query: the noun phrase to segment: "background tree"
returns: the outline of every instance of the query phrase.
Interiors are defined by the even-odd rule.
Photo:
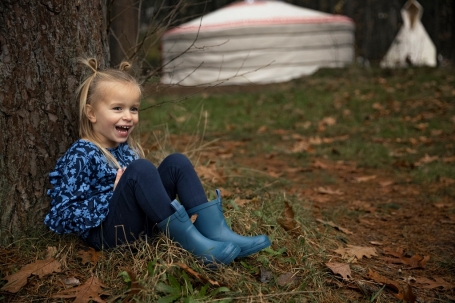
[[[109,41],[111,60],[111,65],[116,66],[124,60],[129,60],[135,56],[138,42],[139,24],[140,4],[135,0],[110,0],[107,13],[107,28],[109,32]]]
[[[54,166],[56,160],[77,137],[77,104],[73,95],[80,80],[80,70],[75,63],[76,57],[87,55],[96,56],[102,65],[106,65],[109,60],[107,37],[105,21],[106,0],[78,1],[52,0],[48,1],[19,0],[1,0],[0,5],[0,126],[2,130],[0,136],[0,209],[0,240],[5,242],[18,232],[42,224],[43,216],[49,205],[44,195],[48,186],[47,177],[48,173]]]

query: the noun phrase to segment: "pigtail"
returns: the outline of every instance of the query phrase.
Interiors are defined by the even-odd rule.
[[[85,110],[87,102],[89,90],[93,79],[97,76],[97,72],[98,64],[96,58],[87,58],[89,59],[82,58],[78,58],[78,63],[82,64],[88,67],[92,70],[93,74],[86,78],[76,91],[76,94],[79,98],[79,121],[81,122],[85,116]],[[79,134],[82,138],[83,134],[81,132],[81,125]]]
[[[120,63],[119,69],[120,71],[129,72],[131,70],[132,66],[129,62],[124,61]]]

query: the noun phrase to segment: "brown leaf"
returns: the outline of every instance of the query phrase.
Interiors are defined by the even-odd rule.
[[[198,273],[189,267],[185,264],[181,263],[176,263],[180,268],[184,270],[189,274],[194,277],[198,279],[209,283],[213,286],[221,286],[219,282],[209,279],[209,278]]]
[[[44,260],[38,260],[33,263],[28,264],[23,267],[17,272],[11,275],[5,277],[4,279],[8,281],[0,290],[14,293],[18,292],[23,286],[27,284],[27,279],[32,275],[36,275],[41,278],[46,275],[55,272],[61,272],[61,266],[60,262],[53,258],[51,258]]]
[[[445,163],[448,163],[455,162],[455,156],[450,156],[452,157],[445,157],[441,160]]]
[[[331,269],[334,274],[340,274],[343,278],[344,280],[348,280],[352,278],[351,271],[349,265],[350,264],[342,263],[330,262],[324,264],[330,269]]]
[[[447,282],[442,278],[437,277],[433,279],[431,279],[423,277],[417,278],[415,278],[415,282],[421,286],[422,288],[429,289],[440,288],[443,290],[449,290],[455,288],[455,284]]]
[[[245,206],[243,205],[251,204],[253,201],[253,199],[244,199],[237,197],[234,200],[234,202],[239,206]]]
[[[195,169],[199,176],[204,179],[215,184],[224,184],[226,180],[224,176],[223,177],[223,172],[218,169],[214,164],[212,164],[208,166],[199,166],[195,167]]]
[[[54,257],[57,253],[57,248],[55,247],[49,247],[48,246],[46,255],[45,259],[50,259]]]
[[[384,285],[388,288],[395,292],[394,293],[394,294],[397,298],[402,299],[404,296],[403,291],[402,293],[401,287],[399,283],[385,277],[369,269],[369,273],[368,274],[369,278],[376,282]]]
[[[107,288],[97,277],[93,276],[83,284],[79,286],[72,288],[64,290],[58,293],[51,296],[51,298],[75,298],[74,303],[84,303],[92,301],[90,300],[100,303],[105,303],[104,299],[101,299],[100,295],[107,295],[109,294],[104,292],[103,288]]]
[[[352,232],[345,228],[343,228],[335,224],[334,222],[330,221],[325,221],[321,219],[319,219],[315,220],[323,224],[328,225],[336,229],[341,231],[346,234],[353,234]]]
[[[304,141],[299,141],[294,144],[290,151],[293,153],[297,153],[306,152],[311,153],[314,151],[310,144]]]
[[[433,162],[440,159],[439,158],[438,156],[429,156],[428,154],[424,154],[426,155],[415,163],[416,166],[421,166],[425,164],[427,164]]]
[[[407,284],[403,291],[403,295],[402,297],[398,296],[396,297],[406,302],[413,303],[415,303],[417,298],[414,293],[413,294],[412,288],[410,284]]]
[[[363,256],[370,258],[374,256],[378,256],[374,247],[363,247],[359,246],[347,245],[347,248],[343,248],[341,247],[334,251],[339,254],[344,258],[355,257],[359,260],[363,258]]]
[[[83,250],[79,250],[77,253],[78,257],[82,259],[82,264],[87,265],[85,264],[91,263],[94,265],[96,265],[99,260],[99,259],[102,254],[102,252],[96,251],[94,248],[90,247],[87,251]]]
[[[198,215],[197,213],[195,214],[194,214],[190,217],[190,221],[194,224],[194,223],[197,219]]]
[[[365,182],[372,180],[376,178],[376,175],[372,175],[370,176],[366,176],[356,177],[354,178],[354,182],[358,183]]]
[[[430,258],[430,256],[426,256],[414,255],[410,257],[405,256],[405,253],[403,249],[399,249],[396,251],[394,251],[388,248],[384,249],[385,254],[391,255],[397,258],[382,257],[381,259],[387,262],[394,264],[402,264],[407,265],[412,269],[420,268],[424,268],[426,264]]]
[[[312,163],[312,167],[318,169],[327,169],[328,167],[328,165],[318,160],[316,160]]]
[[[292,208],[287,201],[284,201],[285,205],[285,208],[282,213],[280,218],[277,218],[277,222],[287,231],[294,231],[299,227],[294,219],[294,212]]]
[[[257,130],[258,135],[259,134],[264,133],[268,130],[267,126],[263,125]]]
[[[323,187],[319,187],[315,189],[315,191],[322,194],[335,195],[343,195],[344,193],[342,191],[338,190],[333,190],[329,188]]]
[[[352,202],[351,201],[349,208],[355,210],[363,210],[367,212],[371,212],[372,213],[376,211],[376,208],[371,205],[370,203],[363,201],[356,200]]]

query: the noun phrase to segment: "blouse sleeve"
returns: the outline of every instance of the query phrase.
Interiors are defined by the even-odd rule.
[[[94,171],[92,160],[97,162],[101,159],[91,159],[86,152],[74,152],[63,156],[59,161],[54,171],[49,174],[49,180],[54,188],[48,190],[48,194],[51,198],[51,208],[49,212],[46,216],[44,222],[49,228],[59,234],[76,233],[81,235],[89,229],[100,225],[107,216],[109,201],[112,196],[113,186],[114,180],[110,181],[109,171]],[[100,183],[100,176],[103,180],[104,186]]]

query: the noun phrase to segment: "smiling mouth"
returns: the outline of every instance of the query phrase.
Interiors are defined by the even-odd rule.
[[[128,132],[131,127],[132,126],[116,126],[117,131],[119,131],[121,133],[128,133]]]

